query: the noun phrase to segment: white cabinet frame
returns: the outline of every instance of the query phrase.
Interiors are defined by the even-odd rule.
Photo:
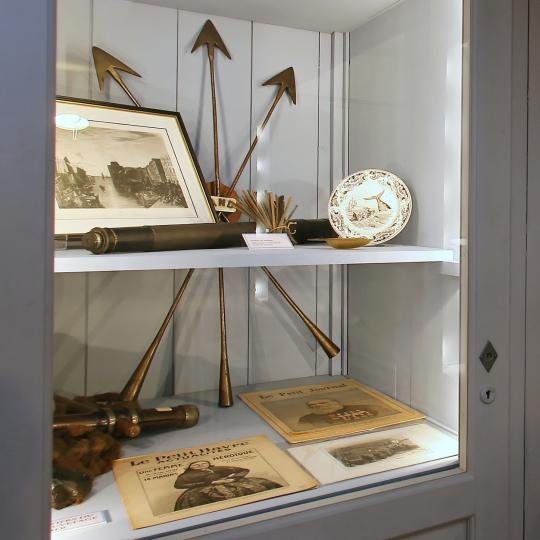
[[[0,457],[5,466],[4,478],[0,485],[2,537],[15,540],[47,538],[50,514],[51,414],[51,370],[53,259],[53,124],[55,89],[55,32],[56,24],[55,1],[30,0],[24,3],[8,2],[2,4],[0,20],[0,64],[3,74],[0,89],[0,156],[2,167],[0,186],[0,227],[12,244],[2,254],[0,266],[0,422],[4,431],[0,448]]]
[[[529,150],[528,161],[528,184],[527,201],[528,205],[527,220],[527,265],[526,366],[525,409],[526,413],[525,452],[525,530],[524,539],[535,540],[538,536],[540,528],[540,516],[538,512],[538,506],[540,499],[540,484],[538,480],[540,473],[540,464],[538,460],[538,453],[540,446],[540,396],[538,390],[540,383],[540,363],[539,358],[540,336],[539,332],[540,316],[540,215],[536,209],[540,201],[540,156],[538,152],[540,139],[540,2],[530,1],[529,44],[529,75],[528,146]]]
[[[275,538],[329,538],[386,539],[458,520],[468,519],[468,538],[481,540],[516,539],[523,537],[523,434],[525,259],[526,134],[527,44],[527,0],[471,0],[471,120],[469,306],[467,396],[467,472],[441,474],[429,479],[405,481],[271,512],[169,538],[181,538],[220,531],[219,538]],[[28,0],[24,2],[4,2],[0,22],[0,63],[4,75],[0,89],[0,154],[3,172],[0,187],[0,228],[7,238],[0,268],[2,299],[0,306],[0,371],[3,480],[0,484],[2,536],[11,540],[48,538],[50,479],[50,448],[52,297],[53,144],[52,131],[55,52],[55,2],[51,0]],[[489,375],[476,359],[488,338],[493,342],[500,356]],[[497,390],[497,398],[492,405],[482,405],[478,393],[486,385]]]

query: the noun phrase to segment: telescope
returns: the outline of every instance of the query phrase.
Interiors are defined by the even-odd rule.
[[[53,430],[66,430],[72,435],[76,436],[92,429],[98,429],[116,437],[135,438],[144,432],[166,429],[179,429],[192,427],[198,423],[199,413],[197,406],[189,404],[172,407],[164,407],[140,409],[132,403],[126,403],[107,407],[99,407],[96,411],[70,414],[55,415],[53,421]]]

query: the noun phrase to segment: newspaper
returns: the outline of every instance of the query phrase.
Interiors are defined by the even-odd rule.
[[[318,486],[317,481],[300,467],[287,453],[281,450],[264,435],[247,438],[213,443],[202,446],[121,459],[114,462],[113,468],[115,477],[131,522],[134,529],[168,522],[313,488]]]
[[[334,382],[281,389],[240,394],[241,399],[283,436],[290,443],[308,442],[368,431],[407,422],[424,419],[425,415],[408,407],[385,395],[355,381],[350,379]]]

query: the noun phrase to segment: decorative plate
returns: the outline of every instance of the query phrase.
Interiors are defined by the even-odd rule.
[[[403,181],[395,175],[385,170],[367,169],[353,174],[344,179],[331,194],[328,210],[330,223],[340,237],[345,238],[365,237],[370,239],[370,245],[379,244],[387,241],[399,234],[408,222],[412,209],[412,200],[409,190]]]

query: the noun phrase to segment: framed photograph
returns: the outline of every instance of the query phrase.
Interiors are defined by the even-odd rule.
[[[351,379],[334,382],[274,390],[240,394],[240,398],[274,428],[290,443],[295,443],[325,439],[377,429],[389,426],[424,419],[425,415],[404,405],[397,401]]]
[[[418,465],[444,460],[445,467],[450,461],[457,462],[458,450],[458,442],[456,437],[426,423],[413,425],[344,438],[337,440],[294,447],[287,450],[322,484],[326,484],[353,478],[357,478],[413,465]]]
[[[215,223],[215,212],[188,136],[179,113],[65,98],[58,98],[56,104],[56,152],[55,169],[56,233],[85,233],[94,226],[115,227],[168,224]]]
[[[133,527],[140,528],[212,512],[244,504],[318,487],[317,481],[300,467],[287,453],[281,450],[265,436],[256,437],[212,443],[202,446],[121,459],[113,463],[114,475]]]

